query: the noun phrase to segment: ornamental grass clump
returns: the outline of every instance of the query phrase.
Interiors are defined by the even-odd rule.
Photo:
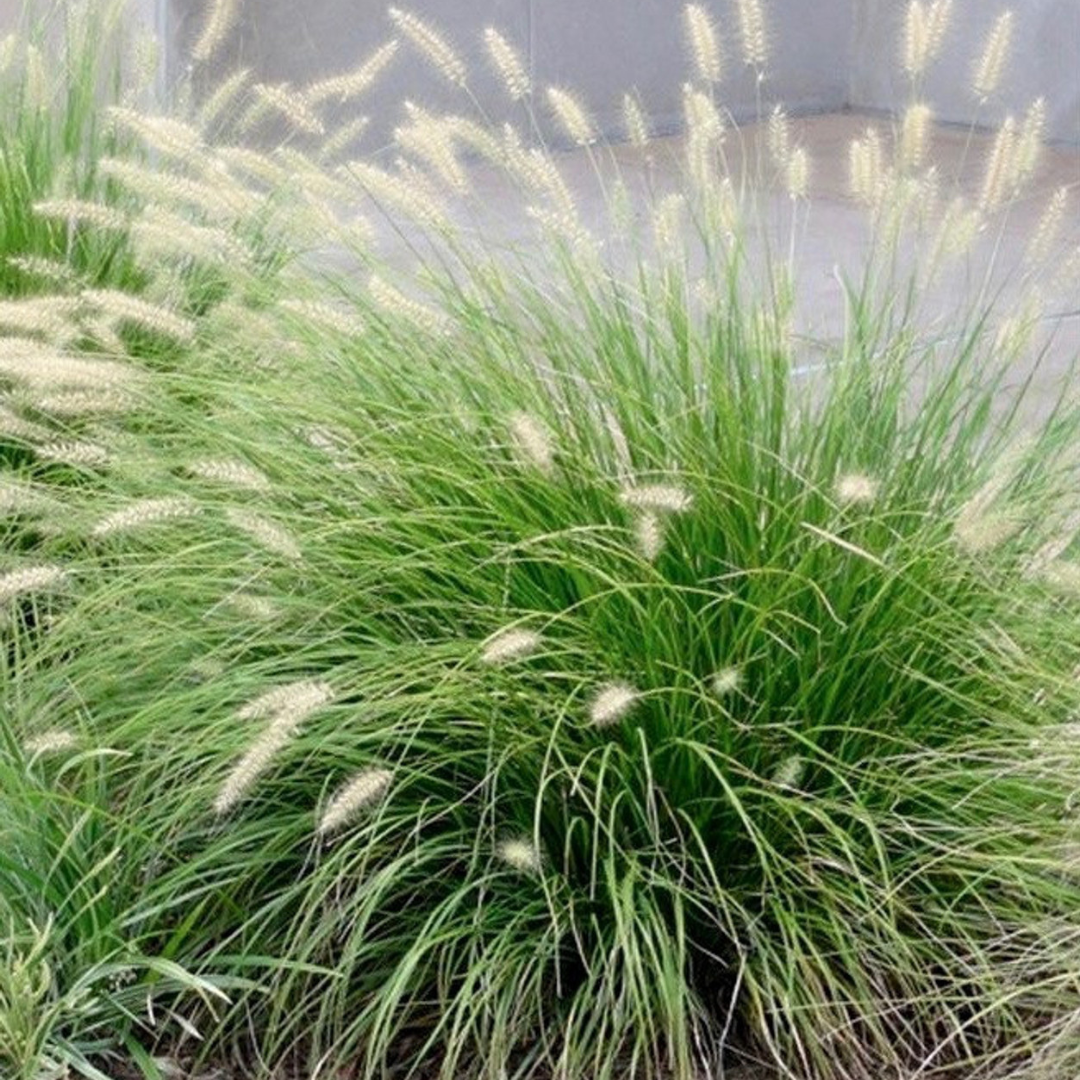
[[[554,158],[518,132],[405,106],[396,163],[319,164],[337,88],[253,89],[250,104],[303,103],[287,154],[218,155],[204,126],[205,158],[225,163],[216,224],[207,181],[178,159],[155,195],[143,166],[109,166],[135,199],[246,238],[312,236],[313,212],[364,268],[339,272],[311,260],[259,279],[225,261],[228,298],[159,328],[189,351],[190,368],[148,371],[135,437],[51,443],[57,461],[101,451],[95,483],[64,491],[62,528],[35,534],[36,554],[3,570],[6,591],[0,760],[0,914],[43,932],[11,954],[56,957],[54,982],[23,993],[43,1020],[17,1062],[64,1062],[84,1071],[180,1050],[264,1072],[525,1080],[692,1080],[750,1063],[799,1080],[1066,1077],[1080,1072],[1080,936],[1077,569],[1080,493],[1075,386],[1024,436],[1022,394],[1001,387],[1031,336],[997,326],[983,290],[943,326],[932,321],[938,281],[1030,180],[1033,152],[1014,122],[973,195],[937,191],[923,112],[893,134],[872,127],[852,148],[852,195],[869,209],[868,265],[843,274],[845,327],[809,364],[796,317],[794,242],[811,165],[781,112],[768,129],[774,181],[732,174],[716,91],[724,32],[695,4],[678,26],[693,48],[681,188],[622,214],[618,174],[583,103],[559,88],[538,98],[587,157],[611,202],[595,228]],[[453,224],[478,158],[511,180],[533,234],[518,248]],[[455,41],[396,7],[389,25],[454,88],[469,84]],[[916,89],[948,30],[949,3],[912,3],[902,61]],[[407,227],[416,267],[379,259],[352,213]],[[760,75],[770,39],[761,5],[741,4],[730,38]],[[528,100],[512,43],[493,30],[482,37],[511,101]],[[767,260],[755,244],[772,198],[795,224]],[[214,4],[198,57],[216,56],[236,10]],[[100,291],[93,306],[131,320],[149,313]],[[310,201],[290,200],[278,171],[302,171]],[[0,490],[4,506],[25,506],[38,489],[28,481]],[[908,264],[898,237],[925,238]],[[649,123],[631,96],[633,131]]]

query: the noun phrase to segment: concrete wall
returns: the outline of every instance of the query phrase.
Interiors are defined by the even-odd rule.
[[[606,132],[619,135],[619,102],[625,89],[636,87],[660,132],[676,129],[680,118],[679,88],[687,69],[679,0],[400,0],[403,6],[438,24],[464,55],[473,73],[470,87],[484,111],[495,120],[512,115],[487,62],[480,35],[484,26],[495,25],[517,44],[530,64],[537,87],[560,83],[578,91]],[[906,0],[764,0],[773,38],[772,73],[762,89],[766,101],[781,100],[794,112],[852,107],[898,110],[910,94],[897,58]],[[955,0],[954,20],[943,55],[929,74],[922,91],[941,119],[968,123],[976,112],[968,90],[971,66],[989,26],[1006,2],[1016,7],[1013,59],[1003,82],[1004,94],[977,113],[979,123],[994,124],[1008,111],[1019,112],[1038,95],[1048,99],[1050,138],[1080,144],[1080,0]],[[392,33],[384,0],[241,0],[242,21],[209,78],[247,64],[255,68],[261,79],[299,84],[354,65]],[[385,80],[359,108],[373,117],[368,146],[386,138],[397,120],[396,107],[407,98],[439,108],[468,109],[468,100],[454,97],[414,54],[405,50]],[[168,76],[174,81],[183,74],[186,56],[212,0],[130,0],[140,20],[159,29],[168,44]],[[704,0],[715,16],[727,47],[727,76],[721,92],[724,103],[740,119],[754,114],[757,87],[738,56],[733,0]],[[24,0],[0,0],[0,32],[14,23]],[[32,9],[47,0],[30,0]]]
[[[515,44],[529,63],[536,88],[562,84],[578,94],[606,133],[619,135],[622,93],[635,87],[659,131],[672,131],[680,124],[680,87],[689,72],[679,0],[403,0],[402,6],[435,23],[459,50],[473,72],[469,85],[485,112],[497,120],[507,115],[506,99],[489,67],[481,37],[484,26],[496,26]],[[382,0],[246,0],[239,30],[218,67],[219,73],[252,64],[263,79],[301,84],[322,74],[350,68],[394,32]],[[807,0],[771,0],[774,55],[772,74],[762,89],[766,99],[782,100],[798,112],[841,108],[847,92],[850,0],[813,0],[813,18],[805,18]],[[374,137],[385,136],[396,122],[396,107],[405,98],[444,109],[469,110],[467,98],[454,96],[411,50],[403,51],[393,70],[360,108],[372,116]],[[755,75],[742,64],[736,42],[731,0],[708,0],[726,44],[727,73],[720,97],[736,117],[744,118],[756,112]],[[169,0],[170,39],[178,45],[178,57],[197,35],[204,11],[204,0]],[[538,96],[535,113],[546,116],[543,100]]]
[[[942,54],[928,74],[921,95],[933,106],[939,119],[961,123],[973,121],[995,127],[1009,111],[1020,115],[1037,96],[1045,97],[1049,110],[1048,137],[1055,141],[1080,143],[1080,0],[955,0],[952,24]],[[853,0],[855,11],[849,102],[856,107],[896,110],[908,99],[910,88],[900,67],[898,48],[907,0]],[[1016,16],[1011,60],[1003,76],[1001,95],[976,112],[976,104],[969,90],[972,66],[995,19],[1007,7],[1013,7]]]

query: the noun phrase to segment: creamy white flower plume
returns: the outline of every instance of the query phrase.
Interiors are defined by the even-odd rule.
[[[136,400],[130,395],[115,389],[92,390],[80,389],[67,389],[28,397],[25,402],[37,411],[57,417],[102,416],[127,412],[134,408]]]
[[[1047,119],[1047,106],[1045,98],[1039,97],[1029,107],[1017,134],[1016,151],[1012,166],[1013,171],[1012,182],[1015,191],[1035,172],[1042,152]]]
[[[296,725],[275,719],[267,727],[265,731],[245,752],[226,778],[213,802],[213,810],[220,815],[226,813],[244,798],[259,777],[268,769],[274,758],[292,739],[296,733]]]
[[[455,51],[440,33],[413,14],[391,6],[387,13],[400,31],[429,62],[436,71],[454,85],[464,86],[467,78],[467,68]]]
[[[266,622],[276,619],[280,613],[279,609],[272,600],[267,597],[245,592],[237,592],[225,599],[224,604],[246,619],[261,622]]]
[[[305,679],[273,687],[237,710],[237,717],[242,720],[258,719],[270,717],[285,716],[303,719],[312,712],[333,699],[333,691],[327,682]]]
[[[201,105],[198,112],[198,120],[204,131],[214,127],[222,117],[237,105],[246,89],[251,77],[251,69],[238,70],[223,80]]]
[[[301,133],[320,136],[325,134],[325,127],[318,115],[314,112],[305,96],[287,83],[275,84],[260,83],[254,86],[253,91],[257,100],[256,107],[262,115],[267,112],[276,113],[297,131]],[[253,124],[259,115],[251,115],[246,123]]]
[[[205,151],[200,131],[188,124],[170,116],[152,116],[130,108],[114,106],[107,109],[107,116],[114,125],[139,137],[149,148],[169,157],[185,162]]]
[[[498,857],[513,870],[525,874],[537,874],[541,868],[541,860],[539,854],[531,840],[524,838],[509,838],[499,843],[496,850]]]
[[[804,771],[804,761],[797,755],[791,755],[780,763],[773,775],[772,782],[777,786],[789,789],[797,789]]]
[[[652,228],[658,256],[662,259],[671,258],[684,248],[683,221],[687,210],[685,195],[676,192],[665,195],[656,202],[652,217]]]
[[[1033,444],[1032,437],[1026,436],[1016,441],[997,457],[986,481],[962,506],[954,522],[954,535],[959,546],[970,554],[979,554],[995,548],[1015,535],[1022,525],[1016,506],[998,504],[1001,497],[1015,480],[1023,468]]]
[[[212,182],[205,182],[181,175],[174,170],[158,170],[132,161],[113,158],[102,158],[98,163],[98,169],[102,176],[114,180],[136,195],[151,203],[160,202],[195,207],[213,221],[234,220],[256,211],[262,202],[261,196],[222,171],[215,175]]]
[[[791,136],[790,123],[782,105],[777,104],[773,109],[769,117],[766,134],[769,154],[773,164],[780,168],[784,168],[789,157],[791,146]]]
[[[633,509],[664,513],[681,513],[687,511],[692,504],[692,496],[682,488],[670,485],[652,484],[625,488],[619,496],[623,504]]]
[[[269,717],[269,722],[263,732],[251,745],[234,767],[224,782],[213,804],[216,813],[222,814],[234,807],[248,792],[254,783],[268,768],[277,754],[291,741],[301,726],[314,712],[332,699],[332,692],[326,683],[306,680],[274,688],[238,711],[238,719],[253,719]]]
[[[27,737],[23,744],[23,748],[26,753],[32,755],[40,755],[63,752],[77,747],[79,740],[75,733],[64,729],[52,729]]]
[[[387,314],[404,320],[413,324],[416,329],[433,334],[444,334],[447,329],[447,320],[438,310],[408,296],[380,275],[372,274],[368,280],[368,294],[375,306]]]
[[[994,93],[1000,83],[1007,61],[1013,32],[1014,14],[1010,9],[1000,14],[994,23],[972,71],[972,90],[977,98],[986,99]]]
[[[60,440],[42,444],[36,447],[37,455],[43,459],[71,465],[97,468],[108,464],[110,455],[106,448],[96,443],[77,440]]]
[[[59,295],[10,300],[0,300],[0,326],[24,335],[40,335],[59,345],[65,344],[78,335],[74,319],[78,310],[78,302],[73,298]],[[24,356],[36,343],[21,340],[1,339],[4,346],[4,355],[9,358],[14,355]]]
[[[138,327],[185,344],[194,340],[195,324],[190,320],[179,315],[172,311],[121,291],[104,289],[83,291],[82,299],[116,321]]]
[[[549,432],[543,424],[533,415],[523,412],[516,412],[511,416],[510,431],[520,461],[535,468],[541,472],[550,475],[554,469],[554,449]]]
[[[496,634],[486,642],[481,653],[482,662],[494,665],[502,664],[526,657],[537,650],[542,643],[541,635],[537,632],[521,628],[509,628]]]
[[[20,382],[38,390],[53,390],[63,388],[74,388],[97,391],[130,389],[142,382],[142,373],[133,367],[119,362],[72,356],[53,351],[13,350],[6,352],[0,346],[0,377]]]
[[[103,537],[129,531],[169,520],[189,518],[199,513],[200,507],[192,500],[181,495],[137,500],[105,516],[92,529],[90,535],[94,537]]]
[[[520,100],[529,94],[531,87],[530,79],[523,62],[516,49],[495,28],[489,27],[484,30],[484,40],[492,65],[501,78],[507,93],[513,101]]]
[[[877,206],[884,191],[886,174],[880,137],[875,130],[868,128],[863,138],[853,140],[849,146],[849,188],[856,199],[870,206]]]
[[[48,281],[51,285],[67,288],[75,282],[77,276],[72,267],[65,261],[33,255],[16,255],[6,258],[6,264],[26,276]]]
[[[122,231],[128,227],[128,220],[125,215],[116,209],[88,201],[70,199],[66,200],[45,200],[34,203],[32,209],[37,216],[49,219],[65,221],[71,224],[88,224],[97,228]]]
[[[393,174],[364,161],[353,160],[340,167],[340,173],[354,183],[364,195],[389,208],[401,213],[407,218],[423,226],[440,231],[448,227],[448,218],[445,210],[438,199],[432,199],[430,192],[414,181],[413,177]]]
[[[810,162],[808,153],[804,147],[797,147],[791,153],[787,161],[785,181],[788,194],[793,200],[806,200],[809,194]]]
[[[746,64],[760,70],[766,65],[768,56],[768,38],[761,0],[737,0],[737,11],[743,55]]]
[[[366,116],[359,116],[344,124],[324,141],[318,151],[318,158],[320,163],[330,162],[354,144],[361,136],[370,124],[370,119]]]
[[[592,122],[584,108],[568,90],[550,86],[547,90],[547,100],[553,114],[571,141],[578,146],[585,146],[595,141],[597,136]]]
[[[1059,559],[1042,567],[1038,575],[1050,588],[1073,597],[1080,598],[1080,563]]]
[[[208,5],[209,9],[202,32],[192,51],[192,58],[199,63],[206,63],[218,52],[233,29],[238,18],[241,0],[210,0]]]
[[[410,122],[394,129],[394,139],[401,149],[417,157],[452,191],[460,195],[467,193],[469,189],[468,177],[457,156],[453,126],[447,124],[443,118],[435,116],[411,102],[405,102],[405,109]]]
[[[592,701],[589,714],[591,722],[598,727],[605,727],[615,724],[628,714],[639,698],[639,693],[626,683],[610,683],[601,688]]]
[[[711,686],[712,692],[718,697],[726,696],[739,688],[742,680],[740,670],[736,667],[726,667],[716,672],[712,677]]]
[[[390,770],[382,768],[369,768],[360,772],[337,791],[328,803],[319,821],[317,830],[320,835],[335,831],[350,821],[357,813],[381,799],[389,788],[393,775]]]
[[[838,501],[844,504],[872,504],[878,495],[879,485],[877,480],[863,473],[848,473],[842,475],[837,479],[835,487],[835,494]]]
[[[623,122],[626,136],[631,145],[640,149],[645,147],[650,138],[650,127],[648,119],[635,97],[629,94],[623,96]]]
[[[283,528],[262,515],[249,510],[229,507],[226,511],[226,518],[234,527],[243,532],[269,551],[292,561],[299,561],[302,556],[301,550],[292,536]]]
[[[933,0],[928,5],[919,0],[910,0],[906,13],[903,40],[903,68],[912,80],[919,78],[940,52],[951,17],[953,0]]]
[[[50,505],[50,498],[45,487],[11,479],[0,479],[0,518],[20,514],[30,514],[46,510]]]
[[[684,14],[686,34],[697,75],[703,81],[711,83],[719,82],[722,76],[721,50],[718,35],[714,24],[709,14],[703,5],[695,3],[685,5]]]
[[[1068,203],[1068,187],[1062,186],[1055,191],[1045,208],[1025,251],[1025,261],[1032,266],[1039,266],[1049,256],[1060,231]]]
[[[399,48],[397,40],[391,40],[380,47],[367,59],[354,70],[343,74],[329,77],[313,84],[304,91],[304,97],[309,105],[314,106],[333,100],[339,103],[344,103],[361,95],[373,84],[393,60]]]
[[[650,562],[654,561],[663,549],[664,539],[663,521],[657,514],[646,511],[638,515],[635,519],[634,528],[637,547],[643,558]]]
[[[270,489],[270,479],[260,470],[244,462],[227,459],[203,459],[186,465],[186,472],[193,477],[253,491],[265,491]]]
[[[60,587],[67,581],[67,574],[61,567],[53,565],[41,565],[20,568],[0,575],[0,604],[4,604],[14,599],[35,593],[52,590]]]
[[[1016,171],[1017,151],[1019,140],[1019,134],[1015,118],[1007,115],[996,135],[992,144],[984,176],[979,203],[980,210],[987,213],[998,209],[1012,193]]]
[[[909,106],[904,114],[901,127],[899,157],[901,167],[909,172],[921,168],[925,160],[929,146],[929,138],[933,117],[932,111],[928,105],[916,102]]]
[[[280,301],[281,309],[312,323],[318,324],[327,329],[346,336],[354,336],[360,334],[364,328],[362,320],[352,312],[323,301],[288,299]]]
[[[45,427],[25,419],[4,406],[0,404],[0,433],[12,439],[33,443],[48,441],[52,433]]]

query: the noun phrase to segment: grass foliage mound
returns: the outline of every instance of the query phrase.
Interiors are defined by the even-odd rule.
[[[306,1075],[562,1078],[694,1078],[753,1062],[792,1078],[967,1077],[1061,1080],[1080,1071],[1080,633],[1078,406],[1069,394],[1026,435],[1004,380],[1024,345],[974,302],[936,334],[919,321],[938,265],[901,269],[897,239],[925,209],[930,180],[901,156],[866,189],[870,137],[853,156],[853,188],[870,202],[876,245],[861,283],[845,285],[845,331],[811,370],[792,324],[792,260],[765,261],[749,242],[710,117],[711,94],[688,87],[686,189],[648,206],[650,237],[639,237],[613,197],[609,247],[572,219],[554,158],[455,118],[410,117],[435,143],[398,136],[450,190],[455,173],[430,150],[459,139],[533,195],[540,245],[507,255],[449,224],[429,199],[409,205],[416,165],[385,187],[375,165],[332,168],[290,151],[289,167],[411,220],[429,246],[421,272],[397,279],[362,248],[363,276],[268,259],[280,277],[239,270],[192,320],[173,369],[156,359],[133,423],[32,523],[25,502],[7,507],[20,555],[0,578],[4,654],[0,783],[0,1062],[22,1080],[74,1071],[106,1078],[118,1056],[156,1078],[161,1052],[237,1061],[253,1077],[293,1063]],[[266,244],[284,190],[254,151],[266,167],[234,235]],[[797,215],[805,190],[806,153],[790,146],[775,179]],[[451,69],[431,29],[396,11],[398,31]],[[708,74],[710,25],[695,5],[687,17],[699,73]],[[993,221],[996,199],[985,189],[978,205],[945,210]],[[559,91],[551,101],[573,138],[578,117]],[[43,483],[32,461],[11,484]]]

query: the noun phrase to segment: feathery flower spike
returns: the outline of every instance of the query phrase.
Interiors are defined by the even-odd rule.
[[[838,501],[844,504],[868,504],[873,503],[877,495],[879,487],[878,481],[864,473],[849,473],[838,477],[835,488],[835,494]]]
[[[518,628],[511,628],[499,632],[486,642],[481,653],[482,662],[493,665],[503,664],[528,656],[540,647],[542,640],[541,635],[534,631]]]
[[[199,512],[199,507],[193,500],[182,496],[168,496],[137,500],[105,516],[91,530],[90,535],[98,538],[125,532],[165,521],[192,517]]]
[[[389,7],[388,12],[391,19],[399,30],[429,62],[435,70],[451,83],[458,86],[465,86],[467,73],[466,66],[448,42],[434,29],[415,15],[395,7]]]
[[[504,36],[492,27],[484,29],[484,40],[492,65],[501,78],[508,96],[515,101],[525,98],[530,93],[531,87],[529,75],[517,51]]]
[[[553,113],[567,135],[575,145],[586,146],[596,140],[596,133],[591,120],[582,105],[566,90],[556,87],[548,87],[547,92],[547,99]]]
[[[624,683],[611,683],[601,688],[594,698],[590,707],[590,720],[596,727],[606,727],[616,724],[628,714],[640,697],[636,690]]]
[[[987,37],[982,51],[973,68],[971,88],[977,98],[985,100],[995,92],[1001,80],[1008,58],[1013,30],[1014,14],[1011,10],[1006,10],[997,17]]]
[[[22,568],[10,571],[0,576],[0,604],[29,594],[58,588],[65,583],[67,576],[63,569],[54,565],[42,565]]]
[[[78,738],[73,732],[62,729],[52,729],[36,735],[30,736],[23,742],[23,750],[29,755],[39,755],[63,752],[75,748],[78,744]]]
[[[687,38],[697,75],[703,81],[711,83],[719,82],[722,76],[721,54],[718,36],[714,23],[703,5],[696,3],[686,4],[684,11],[684,19]]]
[[[711,683],[712,692],[718,697],[723,697],[737,690],[741,684],[741,673],[737,667],[726,667],[715,673],[712,678]]]
[[[744,61],[747,65],[760,70],[766,66],[768,55],[768,40],[761,0],[737,0],[737,10]]]
[[[324,810],[317,826],[318,834],[324,834],[335,831],[345,825],[358,813],[383,797],[390,785],[392,778],[391,770],[382,768],[368,768],[357,774],[333,795]]]
[[[290,534],[281,527],[264,516],[245,509],[229,508],[226,512],[226,518],[234,527],[243,532],[269,551],[292,561],[299,561],[302,556],[299,546]]]
[[[218,52],[235,25],[239,12],[240,0],[211,0],[212,4],[202,32],[192,51],[192,58],[198,63],[206,63]]]
[[[633,509],[664,513],[681,513],[687,511],[692,503],[692,496],[683,489],[675,486],[655,484],[629,487],[622,491],[620,499],[623,504]]]
[[[541,861],[538,853],[531,840],[523,838],[511,838],[500,842],[497,848],[498,857],[513,870],[523,874],[537,874],[541,868]]]
[[[663,548],[664,541],[663,524],[662,520],[657,514],[646,511],[638,515],[635,520],[635,536],[638,549],[643,558],[650,562],[654,561],[659,555]]]
[[[511,415],[510,430],[521,462],[534,467],[542,473],[550,475],[554,469],[554,450],[549,433],[541,422],[529,413],[518,412]]]

